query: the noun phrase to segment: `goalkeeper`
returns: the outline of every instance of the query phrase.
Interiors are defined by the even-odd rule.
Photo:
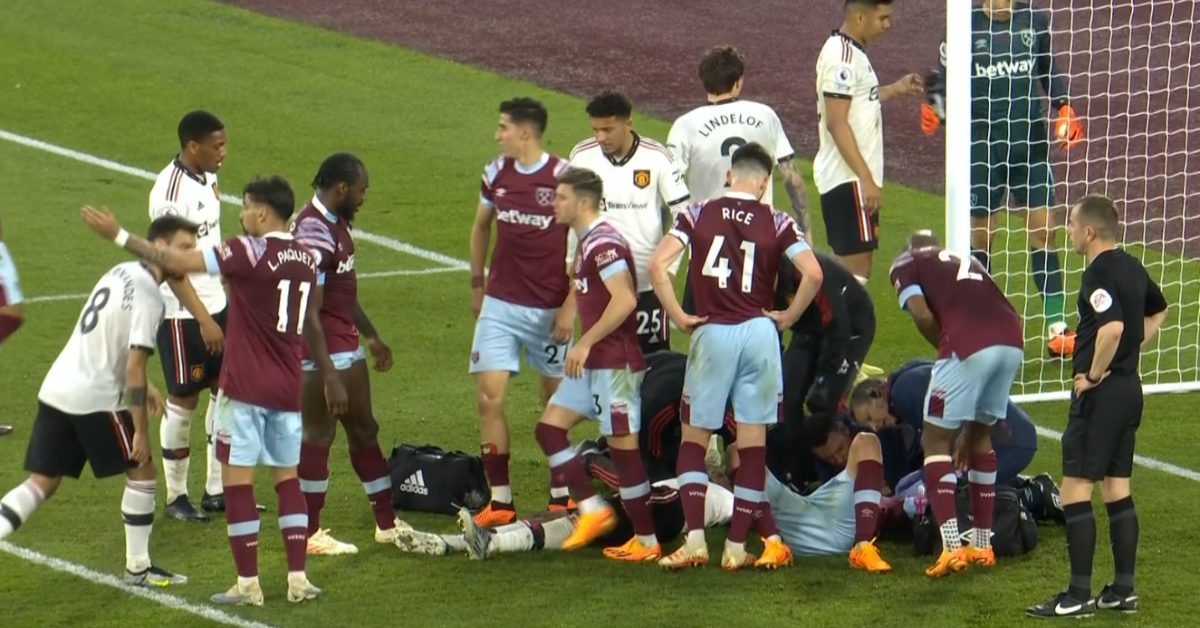
[[[1047,99],[1057,114],[1053,140],[1068,151],[1083,139],[1084,130],[1069,100],[1066,81],[1054,64],[1048,16],[1032,9],[1028,3],[1009,0],[985,0],[972,11],[971,205],[973,254],[990,270],[990,244],[1000,210],[1006,209],[1005,196],[1024,216],[1029,235],[1031,267],[1035,284],[1043,298],[1050,353],[1065,357],[1073,354],[1074,334],[1067,330],[1062,268],[1050,213],[1055,204],[1053,173],[1049,161],[1050,142],[1042,103]],[[931,136],[944,119],[946,46],[942,42],[939,69],[926,81],[928,102],[921,107],[922,132]]]

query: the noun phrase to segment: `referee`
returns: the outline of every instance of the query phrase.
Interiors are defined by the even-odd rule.
[[[821,288],[813,302],[792,327],[792,338],[783,356],[782,369],[784,381],[783,406],[785,421],[802,421],[806,411],[813,413],[834,413],[854,381],[873,342],[876,330],[874,308],[868,292],[845,266],[826,254],[818,253],[817,258],[824,277]],[[788,299],[794,294],[799,278],[793,268],[781,268],[776,295],[777,307],[786,308]]]
[[[1065,514],[1071,573],[1069,588],[1041,605],[1028,608],[1027,614],[1039,617],[1079,617],[1091,615],[1097,609],[1137,612],[1139,601],[1134,591],[1134,569],[1138,539],[1138,523],[1130,486],[1136,431],[1141,421],[1143,402],[1138,367],[1141,346],[1153,338],[1167,314],[1167,305],[1160,290],[1137,259],[1116,247],[1115,238],[1120,226],[1114,201],[1099,195],[1089,195],[1071,209],[1068,227],[1074,249],[1088,260],[1078,300],[1079,323],[1074,366],[1074,386],[1068,424],[1062,439],[1064,477],[1061,492]],[[1099,481],[1108,514],[1115,569],[1115,581],[1105,586],[1096,600],[1091,598],[1091,580],[1096,532],[1091,500],[1094,484]]]

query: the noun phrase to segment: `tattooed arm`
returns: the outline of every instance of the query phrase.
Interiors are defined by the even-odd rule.
[[[167,275],[176,277],[190,273],[207,272],[202,250],[178,250],[156,247],[153,243],[129,233],[120,226],[111,212],[106,209],[100,211],[86,205],[81,211],[81,216],[86,225],[97,234],[106,239],[115,241],[119,239],[124,241],[117,243],[136,256],[162,269]]]
[[[132,347],[128,353],[126,368],[126,387],[124,393],[124,400],[133,418],[134,428],[130,459],[140,465],[145,464],[150,460],[147,394],[148,387],[146,369],[150,352],[148,348]]]

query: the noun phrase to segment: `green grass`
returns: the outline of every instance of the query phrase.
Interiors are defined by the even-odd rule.
[[[101,4],[73,0],[53,5],[15,0],[0,6],[0,127],[156,172],[175,153],[174,126],[183,110],[205,106],[228,123],[231,152],[221,176],[225,192],[234,192],[255,173],[280,172],[302,189],[325,154],[352,149],[370,165],[373,185],[358,227],[463,258],[482,165],[494,155],[495,102],[522,93],[542,98],[553,112],[547,146],[561,154],[589,132],[579,100],[445,61],[200,1],[117,0]],[[524,554],[477,565],[460,558],[417,558],[371,543],[371,515],[342,450],[334,450],[332,490],[323,520],[339,537],[361,546],[357,557],[313,559],[309,572],[328,597],[296,608],[282,603],[284,560],[270,513],[264,520],[261,563],[269,605],[235,612],[248,619],[289,626],[372,625],[577,625],[615,616],[630,623],[705,626],[737,621],[744,625],[912,625],[1021,624],[1020,610],[1066,581],[1065,545],[1061,529],[1047,527],[1038,550],[988,573],[929,583],[920,573],[925,562],[900,545],[884,545],[898,573],[878,578],[848,571],[843,557],[804,560],[784,573],[727,575],[715,569],[676,575],[611,563],[590,549],[568,556]],[[397,353],[397,368],[372,380],[383,443],[428,442],[472,452],[477,441],[472,382],[465,372],[472,328],[465,273],[364,280],[362,300]],[[77,220],[78,207],[85,202],[111,205],[128,225],[143,224],[148,182],[0,141],[4,231],[30,297],[85,291],[121,254],[87,234]],[[1139,469],[1137,487],[1143,534],[1139,576],[1146,612],[1128,620],[1152,625],[1189,624],[1190,561],[1176,546],[1195,538],[1195,484],[1156,472]],[[138,625],[167,622],[193,626],[201,620],[0,554],[0,588],[6,625]],[[122,483],[87,480],[69,483],[11,541],[104,572],[119,573],[123,546],[117,509]],[[0,488],[17,484],[38,386],[78,314],[79,302],[30,303],[25,327],[4,346],[0,363],[0,415],[20,431],[0,441]],[[193,526],[160,519],[152,541],[156,560],[189,575],[193,582],[172,592],[198,604],[227,587],[234,576],[222,525]],[[527,509],[539,506],[545,492],[545,463],[530,434],[539,411],[534,377],[516,379],[507,405],[514,432],[513,476],[517,500]],[[1188,395],[1149,398],[1139,446],[1142,453],[1185,465],[1194,459]],[[930,352],[895,303],[886,280],[872,282],[880,328],[870,361],[886,368]],[[903,232],[941,223],[941,199],[890,184],[878,275],[897,251]],[[429,268],[428,262],[365,243],[356,260],[364,271]],[[1063,403],[1030,407],[1039,424],[1062,430],[1066,409]],[[1058,445],[1044,440],[1032,470],[1058,469]],[[449,531],[453,522],[443,517],[414,515],[409,520],[421,527]],[[650,137],[666,137],[666,123],[641,117],[637,126]],[[1112,570],[1106,542],[1097,552],[1097,584]],[[257,488],[264,502],[274,503],[266,478]],[[228,211],[223,227],[236,230],[236,214]]]

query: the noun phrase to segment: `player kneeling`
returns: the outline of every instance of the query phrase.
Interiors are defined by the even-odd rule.
[[[605,550],[607,558],[636,561],[657,560],[662,555],[648,507],[650,487],[638,450],[641,402],[639,392],[646,366],[636,333],[636,270],[627,241],[600,214],[599,203],[603,193],[601,178],[589,170],[571,169],[560,176],[554,208],[557,221],[571,225],[579,237],[579,251],[574,270],[577,304],[583,334],[566,356],[565,378],[551,399],[534,433],[549,461],[552,476],[570,489],[580,508],[576,528],[563,543],[563,550],[574,550],[588,544],[617,526],[616,511],[592,488],[579,457],[571,446],[566,432],[585,418],[600,421],[602,434],[607,437],[620,482],[619,494],[633,523],[634,537],[622,546]]]

